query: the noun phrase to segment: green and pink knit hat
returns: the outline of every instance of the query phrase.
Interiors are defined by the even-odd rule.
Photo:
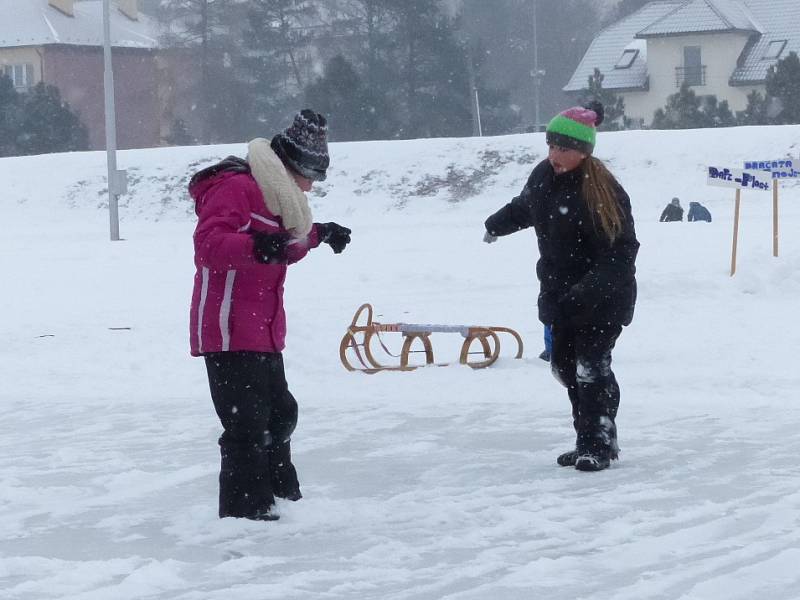
[[[570,108],[558,114],[549,122],[546,132],[546,138],[547,144],[576,150],[588,154],[592,154],[596,141],[596,127],[602,123],[604,116],[604,111],[601,103],[594,101],[584,107],[578,106]]]

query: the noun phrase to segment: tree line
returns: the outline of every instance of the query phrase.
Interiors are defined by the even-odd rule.
[[[421,137],[473,135],[476,131],[478,110],[484,135],[523,131],[533,125],[533,100],[538,83],[542,120],[563,108],[569,100],[561,91],[601,24],[599,3],[588,0],[562,0],[558,2],[453,0],[161,0],[157,17],[170,32],[161,40],[169,47],[192,47],[196,62],[195,119],[186,114],[176,129],[184,140],[189,136],[200,142],[230,142],[282,128],[300,106],[309,106],[329,116],[333,140],[397,139]],[[539,71],[534,73],[534,55],[538,49]],[[533,45],[535,20],[538,43]]]

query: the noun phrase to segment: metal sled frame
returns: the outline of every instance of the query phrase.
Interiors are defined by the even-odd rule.
[[[373,307],[366,302],[358,308],[348,329],[340,342],[340,359],[346,370],[373,373],[384,371],[411,371],[422,365],[409,365],[410,354],[417,352],[425,354],[425,366],[446,366],[451,363],[435,363],[431,338],[432,333],[459,333],[465,338],[461,348],[459,363],[476,369],[488,367],[498,359],[500,351],[500,339],[498,334],[508,334],[515,338],[517,345],[516,359],[522,358],[523,342],[518,333],[510,328],[490,326],[431,325],[402,323],[384,324],[373,321]],[[371,344],[376,338],[384,352],[391,357],[399,358],[390,352],[379,336],[384,332],[401,332],[405,339],[399,356],[400,366],[387,366],[377,360],[372,350]],[[348,360],[347,353],[348,349],[352,349],[362,367],[355,366]],[[480,345],[480,351],[470,353],[470,348],[476,340]],[[422,344],[422,350],[411,350],[416,340]],[[470,355],[481,354],[482,360],[470,361]],[[359,324],[360,319],[366,311],[366,323]]]

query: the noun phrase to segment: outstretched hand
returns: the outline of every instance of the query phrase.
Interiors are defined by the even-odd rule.
[[[497,241],[498,237],[491,234],[487,231],[486,231],[484,236],[483,239],[484,242],[489,244],[493,243]]]
[[[351,230],[334,222],[318,224],[320,238],[321,242],[326,243],[331,247],[334,253],[340,254],[351,241]]]

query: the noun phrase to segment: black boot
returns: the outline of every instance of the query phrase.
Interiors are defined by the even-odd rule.
[[[566,467],[575,466],[578,457],[578,453],[576,449],[573,449],[558,456],[557,461],[558,466]]]
[[[220,440],[221,454],[221,466],[219,478],[220,489],[219,498],[219,518],[232,517],[260,520],[275,520],[275,516],[270,514],[274,501],[269,470],[267,447],[259,440],[247,439],[243,440],[232,439],[224,434]]]
[[[574,464],[577,470],[588,472],[599,471],[606,469],[610,466],[610,458],[603,456],[587,453],[588,454],[583,454],[577,457]]]
[[[600,471],[609,467],[611,460],[617,460],[619,451],[615,422],[610,417],[601,416],[588,419],[581,422],[581,428],[576,446],[576,452],[575,469],[583,471]]]
[[[291,461],[291,456],[290,441],[288,440],[282,443],[274,444],[269,448],[270,473],[272,490],[275,496],[292,501],[296,501],[302,498],[302,494],[300,490],[296,469]]]

